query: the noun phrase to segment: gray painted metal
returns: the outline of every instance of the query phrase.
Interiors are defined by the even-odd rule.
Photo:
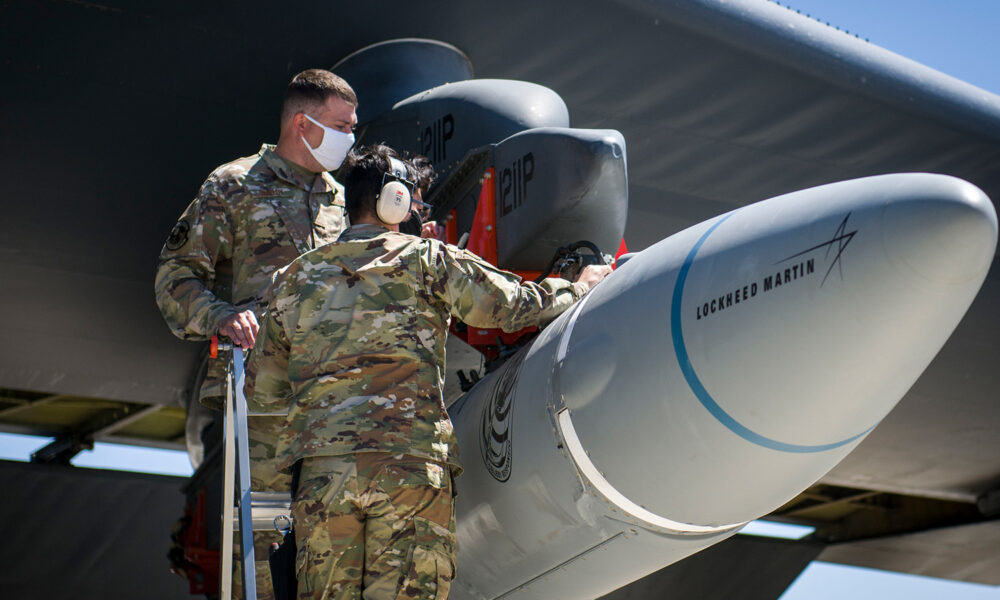
[[[282,529],[277,526],[282,523],[285,529],[291,528],[290,504],[291,500],[289,492],[252,492],[249,461],[248,405],[243,391],[245,382],[244,353],[241,348],[234,348],[232,344],[220,343],[218,349],[231,351],[231,362],[227,374],[224,452],[222,525],[223,533],[221,556],[226,558],[221,566],[220,583],[220,597],[225,600],[232,597],[232,570],[229,562],[233,554],[233,529],[240,532],[240,551],[241,574],[244,597],[248,600],[255,600],[257,596],[255,572],[256,566],[252,532],[258,530]],[[237,514],[233,516],[233,504],[234,490]]]
[[[533,342],[450,407],[464,459],[458,506],[459,574],[452,591],[457,598],[522,599],[594,598],[729,537],[745,522],[773,511],[809,486],[855,448],[903,396],[950,335],[981,286],[997,244],[997,216],[987,196],[967,182],[941,175],[903,174],[860,179],[813,188],[757,203],[685,230],[639,253],[546,328]],[[906,302],[887,301],[903,291]]]
[[[334,65],[331,70],[349,82],[358,96],[357,114],[359,125],[363,125],[390,109],[397,102],[413,95],[444,84],[473,78],[473,66],[466,55],[456,47],[439,41],[412,38],[381,42],[354,52]]]
[[[706,599],[775,600],[822,550],[823,545],[807,542],[770,539],[741,535],[737,535],[611,593],[601,598],[605,600],[681,600]]]
[[[245,599],[256,600],[255,553],[253,542],[253,509],[250,490],[249,441],[247,403],[243,392],[245,379],[243,349],[233,347],[231,368],[227,376],[226,418],[234,423],[232,429],[235,433],[236,473],[228,471],[230,463],[227,456],[226,464],[227,470],[225,476],[229,478],[235,475],[235,484],[241,552],[240,556],[242,581]],[[223,526],[228,528],[231,520],[224,520]],[[230,577],[232,573],[222,573],[223,578]],[[227,443],[226,450],[231,447]],[[227,434],[230,429],[227,425]]]
[[[496,144],[473,150],[453,168],[450,175],[439,182],[431,196],[437,215],[446,215],[453,208],[457,209],[455,223],[459,237],[471,230],[482,185],[493,185],[494,193],[498,264],[503,268],[530,271],[543,271],[560,247],[582,240],[590,241],[606,252],[615,252],[622,238],[628,206],[625,143],[619,132],[612,130],[586,130],[550,127],[540,127],[522,131]],[[489,167],[494,169],[492,180],[487,180],[483,174]]]
[[[348,7],[317,1],[289,7],[255,0],[237,12],[226,6],[191,2],[139,5],[121,0],[87,4],[6,2],[0,27],[7,123],[0,151],[7,200],[0,204],[0,312],[7,316],[0,353],[0,387],[183,406],[199,349],[169,336],[150,298],[154,256],[205,174],[222,162],[255,152],[262,140],[276,140],[281,87],[297,70],[332,63],[362,47],[394,38],[431,37],[463,49],[482,77],[528,80],[559,92],[578,127],[619,129],[630,146],[628,246],[635,251],[700,221],[760,199],[836,180],[897,171],[941,172],[963,177],[1000,200],[1000,98],[763,0],[578,0],[571,11],[557,3],[444,0],[432,11],[411,2],[356,3]],[[827,479],[860,487],[970,500],[999,488],[1000,379],[994,365],[1000,331],[1000,263],[995,260],[982,292],[953,336],[903,401]],[[272,44],[274,31],[296,31],[294,43]],[[625,32],[612,44],[595,44],[610,32]]]
[[[496,143],[523,130],[540,127],[569,127],[569,117],[566,105],[556,92],[538,84],[521,81],[478,79],[448,84],[424,91],[399,102],[391,110],[373,121],[359,134],[358,145],[384,142],[396,149],[425,155],[431,160],[440,179],[446,178],[469,151],[487,144]]]
[[[822,561],[916,574],[925,576],[955,579],[989,585],[1000,586],[1000,553],[996,552],[1000,544],[1000,521],[994,520],[977,524],[937,529],[909,534],[830,545],[817,558]]]
[[[236,449],[236,420],[234,416],[233,404],[231,400],[232,390],[228,383],[231,374],[227,372],[227,398],[223,420],[222,461],[222,470],[214,481],[207,476],[215,471],[214,465],[196,472],[197,479],[204,478],[206,490],[214,490],[221,487],[219,532],[221,541],[219,545],[220,550],[219,595],[222,600],[232,600],[233,581],[232,581],[234,553],[234,529],[230,525],[236,518],[234,501],[237,497],[236,490],[238,485],[235,474],[238,468],[236,464],[238,460]]]
[[[183,511],[182,478],[59,466],[0,461],[0,510],[16,524],[4,528],[5,542],[0,548],[0,588],[4,597],[31,600],[133,600],[138,596],[151,600],[182,600],[190,598],[186,581],[170,572],[166,555],[170,545],[170,531]]]
[[[625,231],[628,204],[625,141],[619,132],[612,130],[585,130],[562,128],[537,128],[515,134],[496,145],[493,155],[498,262],[504,269],[543,270],[559,247],[581,240],[593,241],[604,253],[615,253]]]

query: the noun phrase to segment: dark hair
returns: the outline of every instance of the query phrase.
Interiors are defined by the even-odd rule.
[[[295,75],[289,83],[286,89],[281,117],[282,123],[298,112],[307,112],[325,104],[332,95],[338,97],[352,106],[356,107],[358,103],[355,92],[345,80],[329,71],[321,69],[309,69]]]
[[[388,157],[398,157],[397,152],[382,143],[353,149],[349,152],[341,171],[341,178],[345,188],[345,203],[349,219],[353,222],[366,215],[376,215],[375,204],[380,191],[384,174],[390,170],[390,163]]]
[[[414,155],[407,158],[416,170],[416,182],[417,186],[425,198],[428,190],[436,177],[435,171],[430,161],[426,156],[418,155]]]
[[[405,164],[407,171],[407,178],[414,182],[423,194],[434,180],[435,174],[429,160],[421,155],[400,154],[383,143],[353,149],[350,151],[340,172],[340,178],[345,188],[345,203],[349,219],[353,222],[366,215],[376,215],[376,201],[381,189],[384,174],[391,170],[389,157],[396,158]]]

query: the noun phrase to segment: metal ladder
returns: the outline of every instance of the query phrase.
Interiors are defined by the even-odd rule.
[[[221,342],[213,336],[209,356],[217,358],[219,350],[232,350],[232,361],[227,373],[227,388],[225,404],[222,540],[220,547],[220,600],[232,600],[232,582],[234,530],[240,531],[243,594],[244,600],[257,600],[253,532],[273,528],[280,531],[289,529],[292,523],[290,512],[291,494],[287,492],[252,492],[250,488],[248,417],[248,405],[243,391],[245,379],[243,350],[234,344]]]

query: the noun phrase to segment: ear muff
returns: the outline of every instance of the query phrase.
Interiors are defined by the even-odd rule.
[[[403,221],[409,214],[411,197],[409,188],[401,182],[393,180],[384,184],[376,203],[376,211],[378,219],[389,225],[394,225]]]
[[[376,203],[376,215],[383,222],[389,225],[394,225],[403,221],[409,214],[413,184],[409,181],[407,167],[402,161],[394,157],[388,157],[390,169],[383,176],[383,185]]]
[[[389,166],[390,166],[388,174],[398,179],[404,180],[408,180],[408,170],[405,163],[397,158],[388,155]]]

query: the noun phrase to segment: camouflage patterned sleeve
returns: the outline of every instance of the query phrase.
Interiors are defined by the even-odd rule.
[[[211,290],[216,279],[216,266],[220,260],[231,259],[233,239],[230,216],[218,188],[218,182],[214,174],[204,184],[198,196],[189,206],[171,232],[161,251],[155,279],[155,292],[157,304],[173,334],[183,339],[204,340],[216,334],[222,321],[237,311],[231,304],[217,297]]]
[[[453,316],[474,327],[499,328],[509,333],[530,326],[543,326],[570,307],[586,293],[587,285],[556,278],[546,278],[542,284],[523,282],[519,276],[497,268],[472,253],[439,243],[434,269],[439,282],[444,281],[442,296],[449,306]]]
[[[254,412],[275,413],[284,413],[290,408],[292,392],[288,377],[289,344],[284,331],[272,312],[268,311],[264,313],[254,348],[251,352],[246,371],[246,381],[244,389],[249,409]]]

